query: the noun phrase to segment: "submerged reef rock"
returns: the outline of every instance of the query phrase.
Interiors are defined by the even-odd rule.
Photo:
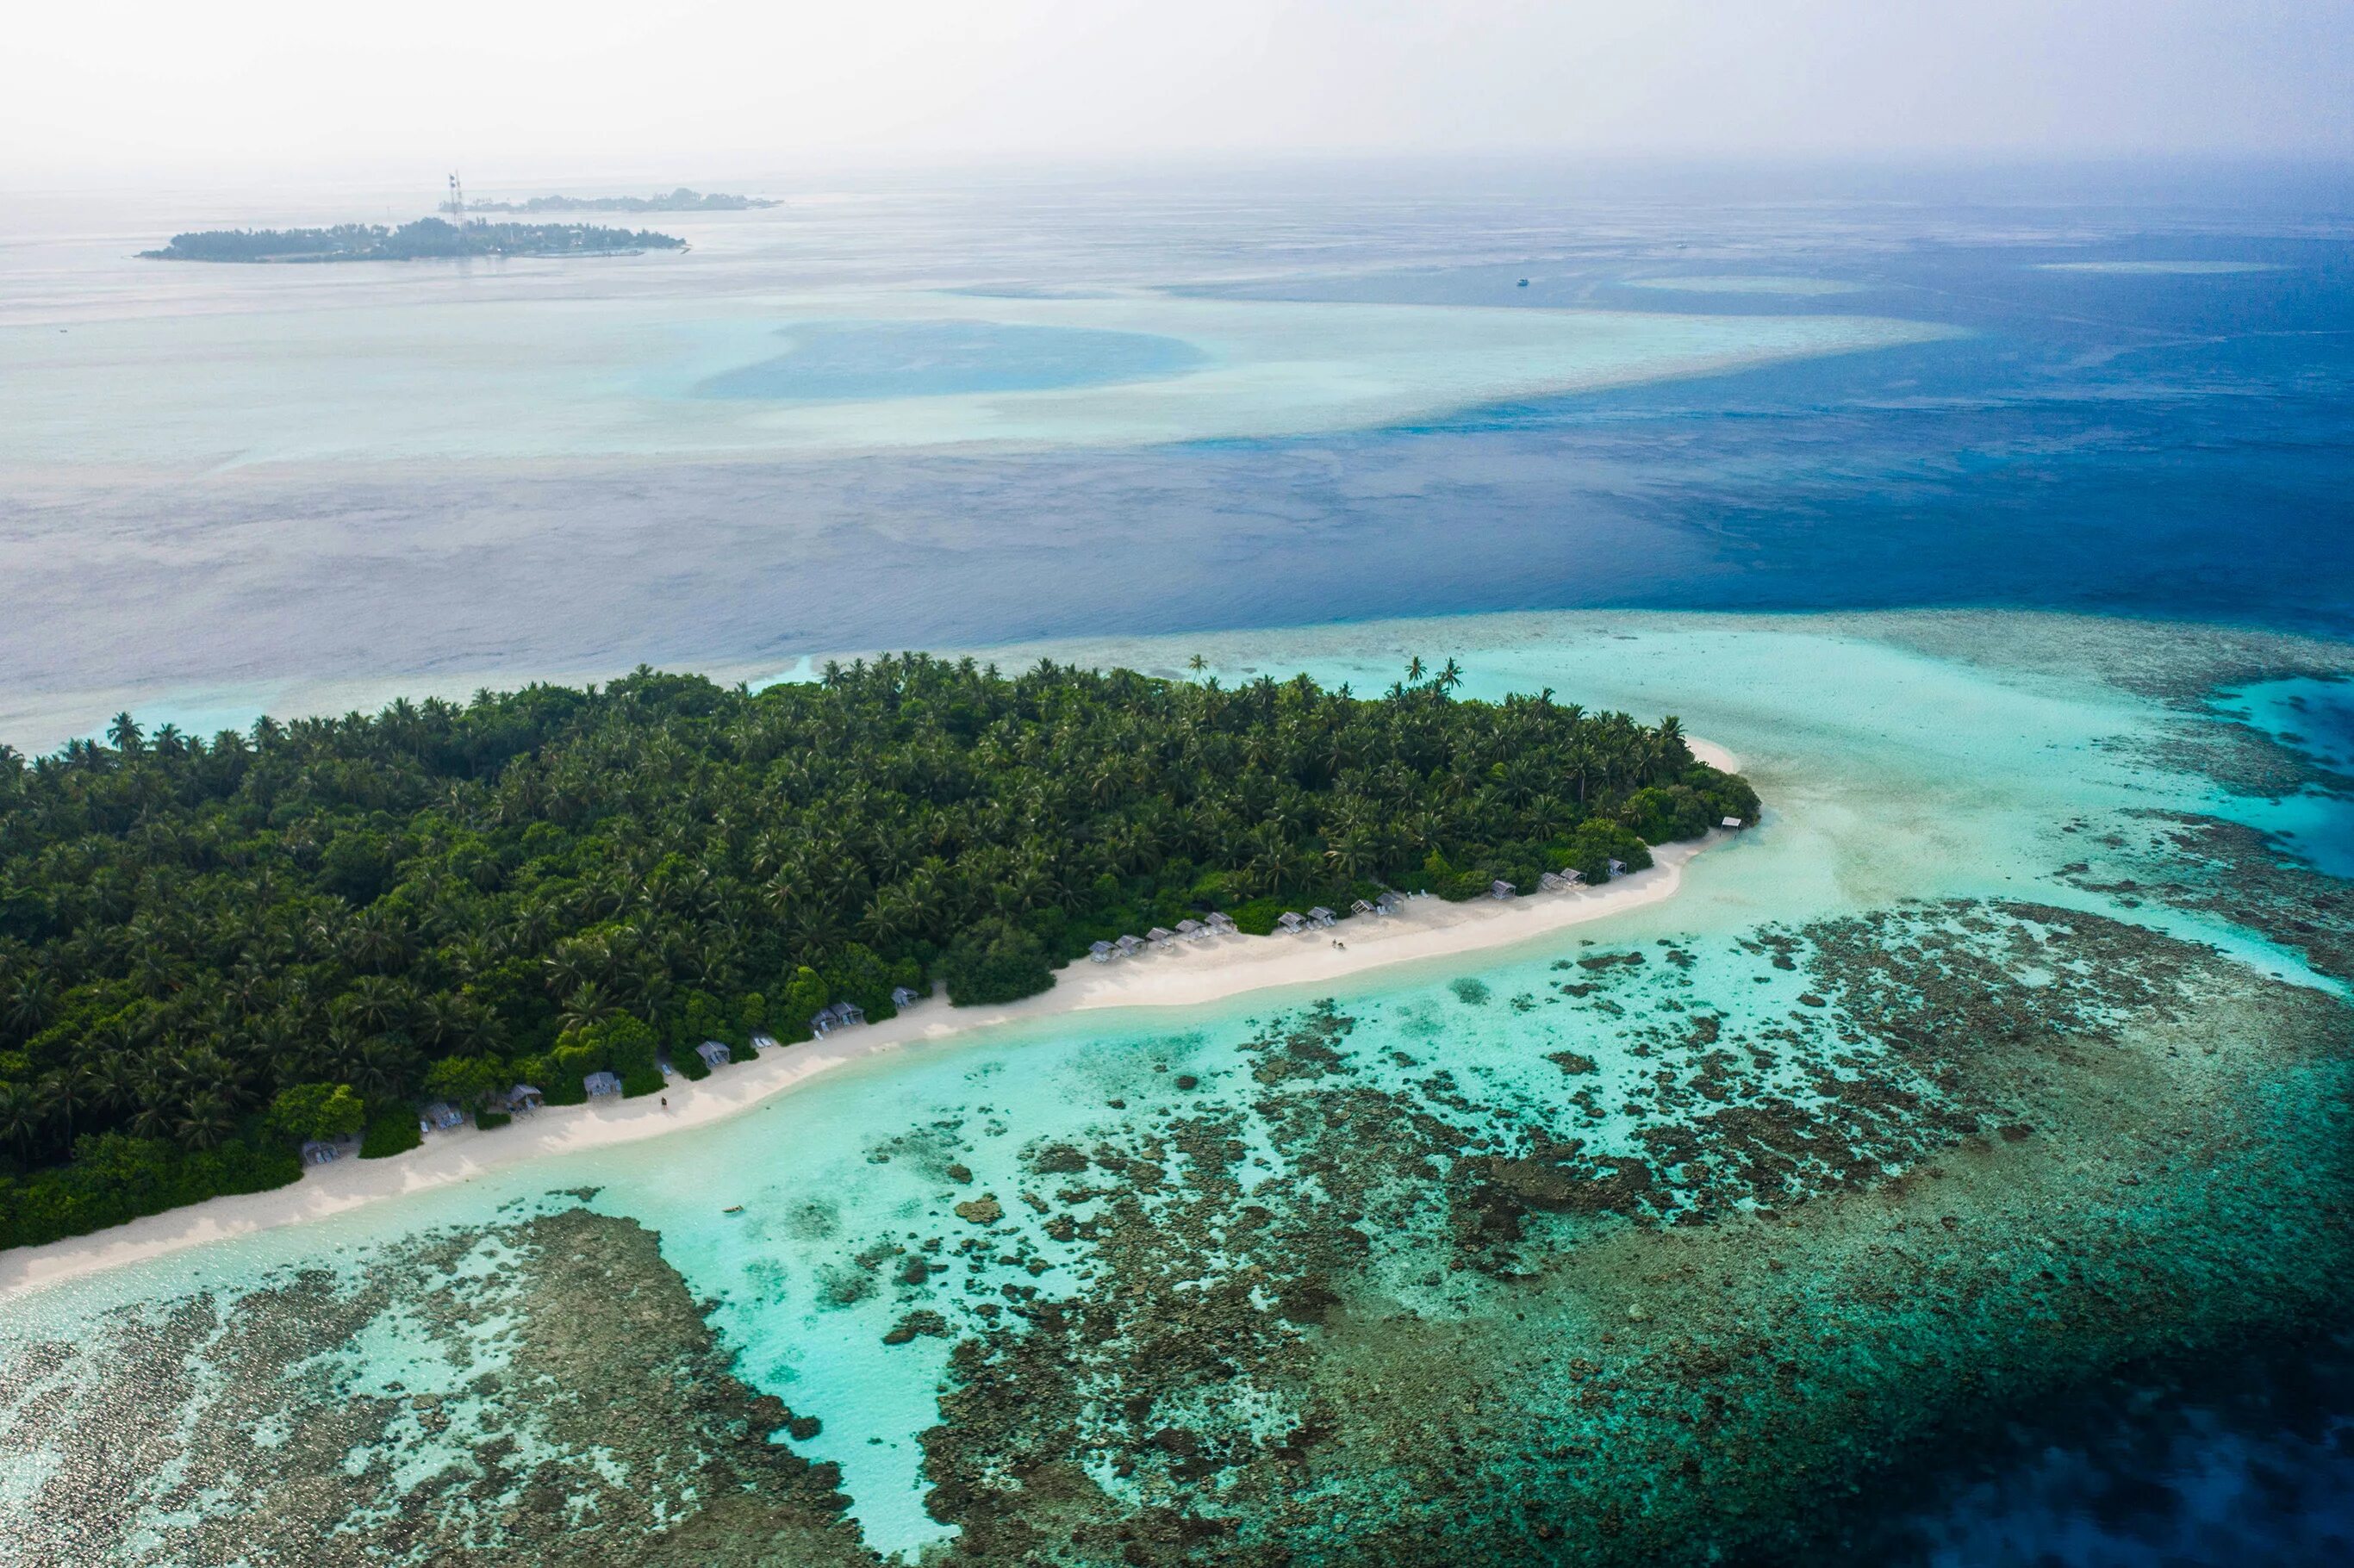
[[[69,1434],[61,1462],[0,1526],[0,1559],[23,1565],[393,1563],[560,1564],[869,1563],[833,1471],[769,1440],[793,1413],[742,1385],[651,1233],[635,1223],[568,1207],[484,1234],[429,1234],[370,1257],[356,1279],[312,1269],[232,1298],[195,1297],[159,1314],[126,1310],[93,1343],[52,1346],[0,1373],[0,1454]],[[355,1345],[413,1344],[413,1383],[376,1383],[385,1364]]]
[[[2348,1100],[2354,1016],[2330,997],[2267,981],[2201,948],[2102,917],[2032,906],[1935,905],[1757,937],[1761,969],[1795,969],[1823,1007],[1752,1031],[1666,1009],[1621,1033],[1659,1064],[1631,1150],[1588,1147],[1575,1105],[1543,1119],[1479,1105],[1440,1074],[1402,1091],[1357,1070],[1351,1019],[1327,1006],[1279,1022],[1251,1042],[1260,1094],[1245,1108],[1170,1110],[1149,1127],[1108,1133],[1095,1168],[1161,1173],[1095,1195],[1096,1287],[967,1333],[926,1446],[931,1510],[977,1562],[1650,1563],[1835,1558],[1858,1519],[1854,1487],[2123,1362],[2202,1353],[2256,1333],[2303,1331],[2343,1308],[2354,1174]],[[1278,1173],[1250,1180],[1251,1131],[1278,1150]]]
[[[896,1366],[943,1367],[936,1424],[921,1434],[924,1508],[952,1532],[924,1550],[926,1564],[1443,1564],[1869,1561],[1882,1542],[1856,1499],[2017,1414],[2111,1374],[2342,1323],[2354,1269],[2354,1009],[2178,937],[2038,903],[1947,902],[1589,955],[1513,1011],[1405,1000],[1375,1024],[1328,1002],[1271,1019],[1232,1047],[1189,1046],[1190,1090],[1133,1097],[990,1159],[989,1139],[1019,1129],[984,1105],[885,1150],[940,1184],[933,1234],[788,1219],[777,1239],[814,1278],[843,1282],[820,1315],[866,1313]],[[0,1370],[0,1457],[50,1455],[29,1506],[0,1524],[0,1557],[30,1564],[317,1563],[323,1539],[345,1560],[447,1563],[875,1563],[832,1468],[790,1448],[860,1416],[748,1386],[648,1230],[555,1198],[488,1231],[427,1233],[355,1261],[120,1315]],[[1456,1028],[1512,1031],[1448,1054]]]

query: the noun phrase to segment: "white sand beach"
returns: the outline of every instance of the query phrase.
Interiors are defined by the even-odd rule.
[[[329,1215],[385,1198],[444,1186],[527,1160],[649,1139],[720,1121],[850,1062],[960,1037],[976,1030],[1093,1009],[1193,1007],[1251,992],[1313,988],[1387,966],[1452,957],[1526,941],[1671,896],[1693,856],[1733,835],[1718,830],[1701,841],[1659,847],[1653,867],[1593,888],[1461,904],[1414,897],[1395,916],[1345,918],[1330,929],[1267,937],[1231,935],[1147,951],[1101,965],[1082,961],[1063,969],[1050,991],[1009,1005],[953,1010],[936,998],[878,1024],[843,1028],[827,1038],[765,1050],[755,1062],[726,1065],[698,1083],[673,1076],[663,1096],[547,1109],[488,1133],[468,1126],[429,1136],[421,1148],[380,1160],[349,1159],[309,1170],[296,1184],[261,1193],[217,1198],[80,1237],[0,1254],[0,1298],[220,1239]],[[1720,768],[1738,768],[1732,754],[1695,739],[1693,753]]]

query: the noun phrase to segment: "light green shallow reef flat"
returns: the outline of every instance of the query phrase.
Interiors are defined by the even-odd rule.
[[[1053,449],[1373,429],[1509,400],[1932,341],[1955,333],[1934,323],[1846,315],[1741,315],[1225,301],[1141,292],[1094,299],[983,298],[962,294],[843,291],[684,303],[649,295],[563,301],[476,296],[456,277],[444,296],[379,301],[375,309],[260,309],[79,323],[72,332],[0,323],[0,472],[52,474],[95,468],[179,472],[283,462],[523,461],[753,454],[809,456],[981,445]],[[988,356],[992,367],[1024,369],[1024,330],[1113,348],[1140,334],[1182,354],[1185,362],[1059,385],[981,388],[911,373],[896,394],[699,397],[708,381],[761,366],[809,326],[848,334],[945,327],[1007,333]],[[888,336],[861,345],[862,362],[899,353]]]
[[[1552,685],[1563,700],[1660,714],[1739,753],[1772,808],[1762,829],[1698,860],[1671,902],[1476,959],[1388,971],[1336,994],[1264,994],[1213,1010],[1067,1018],[864,1065],[700,1134],[563,1160],[50,1288],[0,1310],[0,1555],[18,1563],[1667,1563],[1869,1554],[1855,1489],[2009,1413],[2143,1358],[2201,1355],[2343,1320],[2351,1243],[2354,903],[2264,834],[2342,832],[2349,783],[2265,726],[2278,690],[2324,691],[2350,663],[2345,647],[2213,630],[2015,614],[1860,618],[1497,617],[1051,650],[1172,671],[1199,651],[1229,683],[1265,671],[1385,685],[1410,654],[1462,661],[1474,694]]]

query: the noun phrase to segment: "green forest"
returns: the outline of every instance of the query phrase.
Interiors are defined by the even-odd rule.
[[[1091,942],[1218,910],[1263,933],[1284,909],[1347,904],[1387,886],[1462,899],[1574,864],[1593,880],[1758,805],[1747,782],[1695,761],[1672,717],[1650,726],[1538,694],[1462,701],[1456,665],[1427,673],[1418,660],[1379,697],[1263,677],[1237,688],[1043,663],[1022,673],[913,653],[827,667],[822,680],[753,691],[643,669],[599,689],[544,685],[194,736],[118,715],[105,736],[29,759],[0,746],[0,1246],[50,1240],[207,1196],[294,1180],[298,1141],[365,1129],[367,1154],[414,1145],[419,1102],[440,1097],[472,1109],[518,1080],[578,1101],[584,1074],[611,1069],[636,1093],[661,1087],[658,1057],[697,1077],[696,1044],[807,1039],[811,1014],[838,1001],[888,1018],[894,988],[943,985],[952,1004],[1037,992]]]
[[[357,224],[284,230],[207,230],[177,234],[163,248],[139,252],[143,259],[222,262],[283,263],[422,260],[494,256],[543,257],[684,249],[685,241],[665,234],[584,224],[470,221],[457,226],[439,217],[426,217],[395,228]]]

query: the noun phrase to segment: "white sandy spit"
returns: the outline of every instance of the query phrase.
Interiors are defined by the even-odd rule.
[[[1396,916],[1346,918],[1329,930],[1264,938],[1233,935],[1144,952],[1101,966],[1082,960],[1060,971],[1052,991],[1012,1004],[952,1010],[935,999],[881,1023],[841,1029],[826,1039],[766,1049],[756,1061],[724,1066],[698,1083],[673,1076],[663,1096],[547,1109],[488,1133],[467,1126],[429,1136],[419,1150],[377,1160],[348,1159],[309,1170],[298,1183],[262,1193],[216,1198],[87,1235],[0,1254],[0,1298],[58,1281],[128,1265],[208,1242],[336,1213],[377,1200],[455,1183],[518,1161],[626,1143],[716,1123],[849,1062],[956,1038],[975,1030],[1095,1009],[1190,1007],[1257,991],[1317,987],[1386,966],[1451,957],[1518,943],[1670,897],[1691,857],[1729,835],[1720,831],[1701,841],[1659,847],[1653,867],[1594,888],[1460,904],[1415,897]],[[1723,749],[1693,740],[1693,753],[1722,768],[1737,765]]]

